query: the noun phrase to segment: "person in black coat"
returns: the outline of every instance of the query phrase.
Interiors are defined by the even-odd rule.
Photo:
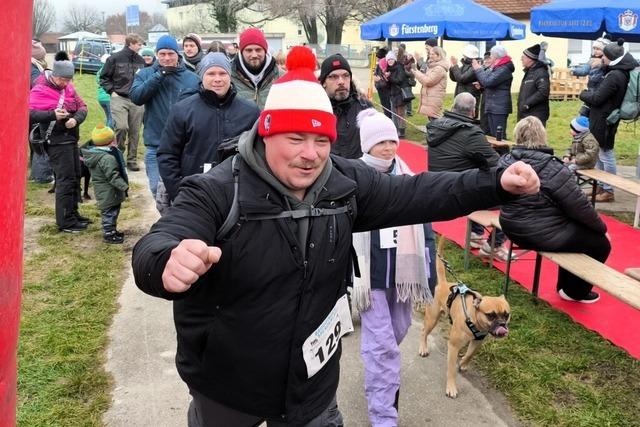
[[[186,178],[172,208],[136,243],[131,261],[137,286],[149,295],[172,300],[177,337],[176,368],[193,396],[190,413],[195,415],[193,426],[219,425],[232,427],[258,425],[266,418],[268,424],[297,426],[314,425],[344,425],[335,399],[340,373],[340,340],[345,332],[353,330],[346,292],[347,281],[351,279],[352,233],[453,218],[538,191],[539,180],[528,165],[519,162],[506,169],[471,170],[460,173],[424,173],[413,176],[384,174],[358,160],[346,159],[330,154],[332,142],[336,140],[336,121],[328,96],[314,74],[315,58],[309,48],[293,47],[287,60],[287,74],[273,84],[258,122],[251,131],[241,134],[236,162],[230,158],[208,172]],[[235,205],[240,223],[230,234],[216,235]]]
[[[479,51],[476,46],[469,44],[463,48],[463,57],[460,62],[459,66],[457,59],[453,56],[450,57],[451,66],[449,69],[449,75],[451,80],[456,82],[455,95],[465,92],[471,93],[476,99],[475,118],[479,117],[478,111],[481,103],[481,92],[477,86],[477,80],[475,72],[471,64],[472,60],[479,58]]]
[[[342,157],[355,159],[362,157],[359,134],[359,130],[357,126],[357,115],[362,111],[372,106],[366,99],[362,99],[353,81],[351,67],[347,60],[341,54],[335,54],[327,57],[322,63],[319,78],[322,85],[331,102],[333,112],[337,119],[337,140],[332,146],[331,152]]]
[[[170,200],[176,198],[181,179],[191,175],[205,172],[220,161],[217,150],[222,142],[238,136],[243,132],[252,128],[260,113],[256,104],[239,96],[231,83],[231,67],[224,53],[208,53],[200,63],[200,74],[202,85],[199,93],[191,96],[177,103],[173,106],[161,138],[157,153],[159,171]]]
[[[525,72],[521,84],[517,103],[518,107],[517,116],[518,121],[529,116],[533,116],[538,117],[545,127],[550,114],[549,105],[550,81],[549,68],[545,61],[546,42],[535,45],[524,50],[521,60]]]
[[[404,138],[406,129],[406,106],[407,102],[403,95],[403,89],[411,88],[409,77],[413,78],[413,75],[407,72],[403,64],[397,61],[396,55],[392,50],[386,54],[387,66],[387,71],[389,72],[390,92],[390,98],[393,114],[393,120],[398,130],[398,134],[400,138]]]
[[[390,95],[389,91],[390,91],[387,72],[387,64],[385,56],[389,52],[385,47],[377,49],[376,53],[377,63],[375,68],[374,75],[375,87],[380,99],[380,102],[383,108],[383,112],[387,117],[392,118],[391,110]]]
[[[491,66],[488,68],[483,68],[481,64],[476,60],[472,60],[472,66],[476,74],[477,79],[484,90],[483,96],[484,100],[484,113],[487,118],[490,136],[496,136],[498,127],[502,128],[503,135],[505,135],[507,130],[507,122],[508,116],[512,111],[511,86],[515,69],[512,61],[505,48],[501,45],[496,45],[491,48]]]
[[[518,122],[514,131],[515,144],[510,153],[501,158],[499,165],[505,167],[517,161],[523,161],[531,166],[540,177],[541,191],[537,194],[526,196],[502,205],[500,213],[500,222],[503,230],[510,239],[521,247],[538,251],[571,252],[583,253],[601,262],[605,262],[612,248],[606,235],[607,227],[577,184],[573,173],[557,158],[553,156],[553,150],[546,145],[546,132],[540,120],[532,115]],[[556,287],[560,297],[566,300],[592,304],[599,299],[599,295],[592,291],[592,285],[560,267]]]
[[[584,90],[580,95],[580,99],[590,107],[589,114],[589,130],[596,138],[600,146],[599,159],[596,165],[597,168],[613,174],[617,174],[616,160],[614,148],[616,132],[620,121],[609,122],[608,117],[613,111],[621,106],[630,77],[630,71],[637,67],[637,62],[629,53],[625,53],[623,48],[624,40],[620,38],[617,43],[611,43],[605,46],[603,60],[605,68],[605,77],[595,90]],[[603,185],[596,196],[596,201],[603,202],[610,202],[614,201],[613,187],[607,185]]]

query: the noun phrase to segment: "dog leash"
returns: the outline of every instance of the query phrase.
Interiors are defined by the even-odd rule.
[[[452,324],[452,319],[450,315],[450,309],[454,299],[460,294],[463,311],[465,318],[465,323],[471,332],[475,340],[482,340],[487,336],[488,332],[483,332],[478,329],[469,316],[466,303],[466,294],[470,294],[476,299],[481,300],[481,298],[477,292],[473,290],[466,284],[457,278],[450,265],[439,253],[438,256],[447,270],[454,278],[457,283],[457,285],[450,287],[450,293],[447,299],[447,307],[449,310],[449,319]]]

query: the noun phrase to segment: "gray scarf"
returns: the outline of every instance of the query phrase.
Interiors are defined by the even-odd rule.
[[[279,193],[283,195],[288,205],[290,210],[303,209],[309,209],[314,205],[330,176],[332,169],[332,162],[329,157],[322,172],[318,178],[306,192],[304,199],[300,200],[274,176],[266,161],[265,154],[265,145],[263,139],[257,134],[258,122],[257,120],[252,129],[243,133],[240,137],[238,145],[238,150],[240,155],[254,172],[256,172],[263,180],[276,189]],[[306,245],[309,223],[309,218],[305,217],[297,220],[297,237],[306,259]]]
[[[246,66],[243,57],[239,58],[240,65],[245,73],[252,81],[255,87],[257,88],[259,84],[262,80],[267,69],[269,64],[270,64],[272,59],[272,55],[268,52],[267,52],[265,57],[265,61],[260,73],[256,74],[251,73]]]

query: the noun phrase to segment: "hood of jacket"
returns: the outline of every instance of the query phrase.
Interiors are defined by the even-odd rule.
[[[466,128],[470,128],[476,125],[476,122],[471,118],[450,111],[446,111],[442,117],[430,122],[427,127],[427,142],[428,146],[434,147],[439,145],[444,142],[461,129]]]
[[[111,155],[109,146],[105,146],[104,148],[100,148],[96,146],[90,141],[90,142],[84,145],[81,149],[84,159],[86,166],[90,168],[96,167],[101,158],[106,155]]]
[[[609,64],[606,68],[607,71],[615,70],[630,71],[634,69],[638,66],[638,62],[631,54],[626,52],[620,61],[614,65]]]
[[[510,156],[516,161],[528,159],[526,162],[538,173],[552,160],[554,159],[554,152],[552,148],[547,146],[534,148],[527,148],[521,145],[517,145],[511,148]]]
[[[428,65],[429,69],[439,66],[443,68],[448,72],[448,71],[450,67],[450,63],[446,61],[447,60],[443,58],[442,60],[436,61],[428,60]]]

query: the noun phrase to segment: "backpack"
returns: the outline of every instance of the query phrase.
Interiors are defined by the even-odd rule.
[[[240,215],[240,211],[238,198],[239,190],[239,169],[237,163],[239,154],[235,154],[232,159],[232,170],[234,182],[233,200],[227,216],[225,220],[216,233],[216,241],[226,241],[240,228],[243,223],[253,220],[266,220],[286,218],[300,219],[306,217],[312,217],[334,215],[345,213],[351,215],[355,215],[356,209],[356,196],[352,195],[345,205],[337,208],[322,208],[300,209],[285,211],[278,214],[246,214]]]
[[[630,73],[630,77],[622,103],[620,108],[614,110],[607,118],[607,122],[610,124],[614,124],[621,120],[625,120],[634,121],[640,118],[640,70],[632,70]]]

